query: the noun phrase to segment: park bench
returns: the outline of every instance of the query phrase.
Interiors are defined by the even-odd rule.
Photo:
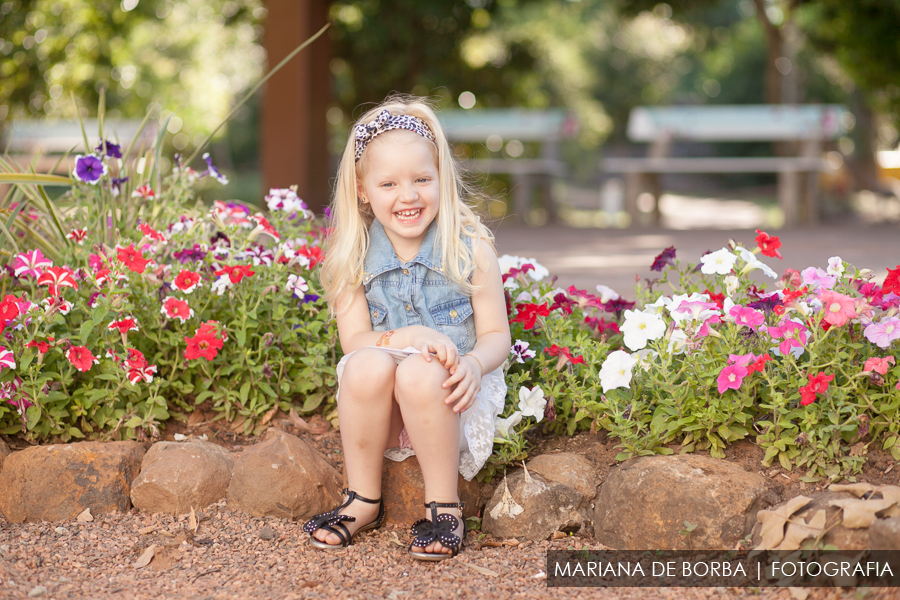
[[[627,134],[630,141],[650,143],[647,156],[630,158],[610,157],[603,160],[602,171],[626,174],[625,203],[633,222],[638,216],[637,200],[641,194],[649,192],[653,198],[654,221],[660,221],[658,175],[672,173],[777,173],[777,200],[784,214],[785,225],[816,222],[818,214],[818,174],[828,168],[821,156],[824,142],[846,133],[845,107],[834,105],[723,105],[706,106],[636,107],[630,113]],[[793,156],[751,157],[670,157],[672,143],[680,141],[697,142],[748,142],[755,141],[790,142],[800,150]]]
[[[84,153],[84,140],[80,124],[76,121],[23,120],[13,122],[12,126],[5,132],[1,147],[8,148],[9,156],[23,168],[27,168],[36,156],[39,157],[33,169],[39,173],[49,173],[57,164],[61,155],[71,151],[70,164],[61,163],[57,169],[58,173],[67,173],[74,163],[74,155]],[[104,129],[106,140],[120,143],[123,152],[139,129],[141,120],[125,120],[111,121],[107,120]],[[134,147],[134,151],[151,148],[155,140],[157,129],[157,121],[148,121],[139,139]],[[91,145],[90,151],[99,144],[98,131],[98,123],[96,119],[84,119],[84,127]]]
[[[483,144],[493,151],[501,150],[505,143],[510,158],[473,158],[465,161],[463,165],[471,171],[487,174],[507,174],[511,176],[513,208],[517,220],[524,220],[531,208],[533,192],[537,185],[543,190],[544,205],[552,221],[556,214],[552,196],[552,184],[555,179],[564,177],[566,173],[565,163],[560,159],[560,142],[573,126],[563,109],[535,110],[515,109],[450,110],[442,114],[441,119],[449,141],[453,143]],[[540,143],[540,156],[536,158],[518,158],[522,153],[522,143]]]

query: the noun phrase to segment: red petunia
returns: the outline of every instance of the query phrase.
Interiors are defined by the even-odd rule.
[[[190,360],[201,358],[205,358],[210,361],[214,359],[218,352],[223,346],[223,340],[219,339],[216,334],[208,331],[204,332],[200,329],[193,338],[184,337],[187,343],[187,347],[185,353],[185,359]]]
[[[66,356],[70,363],[78,370],[84,372],[88,371],[91,368],[92,364],[99,364],[99,359],[92,354],[86,347],[73,346],[66,352]]]
[[[80,245],[83,245],[84,241],[85,241],[87,232],[86,229],[73,229],[65,236],[69,239],[75,242]]]
[[[129,369],[127,376],[130,382],[135,385],[142,380],[148,383],[152,382],[153,378],[157,371],[156,365],[146,365],[142,367]]]
[[[175,286],[181,291],[185,293],[190,293],[197,288],[201,279],[198,273],[187,270],[182,270],[176,277],[174,281]]]
[[[765,352],[765,354],[756,358],[753,363],[746,366],[748,373],[758,372],[762,372],[765,367],[765,363],[772,360],[769,354]]]
[[[152,200],[156,198],[156,194],[149,185],[145,184],[140,186],[132,192],[132,197],[148,199]]]
[[[124,335],[129,331],[138,331],[139,327],[137,321],[133,318],[130,317],[112,322],[108,325],[108,330],[117,330]]]
[[[48,337],[48,341],[46,342],[35,340],[26,344],[26,347],[30,347],[37,348],[39,353],[44,354],[49,351],[51,346],[48,342],[52,342],[56,339],[52,337]]]
[[[532,329],[535,325],[538,316],[549,316],[549,309],[546,303],[540,305],[529,303],[517,305],[518,315],[510,322],[521,322],[526,330]]]
[[[128,357],[125,361],[126,366],[130,369],[139,369],[147,366],[148,364],[144,355],[141,351],[133,348],[128,348]]]
[[[11,295],[6,295],[4,299],[0,303],[0,326],[5,325],[4,321],[15,319],[19,314],[19,309],[18,305],[19,299]]]
[[[607,330],[611,330],[613,334],[621,333],[620,332],[618,325],[615,321],[606,322],[604,318],[589,317],[585,317],[584,321],[590,329],[597,328],[599,333],[602,334]]]
[[[194,311],[190,307],[187,302],[171,296],[166,298],[160,311],[168,318],[171,319],[178,318],[183,324],[188,319],[194,316]]]
[[[151,262],[149,259],[145,259],[142,252],[135,249],[134,244],[130,244],[127,248],[117,248],[117,257],[127,268],[133,272],[140,274],[144,273],[147,264]]]
[[[710,300],[715,303],[720,310],[724,310],[724,304],[725,294],[717,294],[707,289],[703,292],[709,296]]]
[[[800,388],[801,400],[800,404],[806,406],[814,402],[817,394],[825,393],[834,377],[834,375],[826,375],[822,372],[815,375],[808,374],[809,384]]]
[[[894,269],[888,269],[888,274],[884,281],[882,288],[882,294],[889,293],[893,293],[900,296],[900,264]]]
[[[38,279],[38,285],[46,285],[49,287],[48,292],[50,296],[59,296],[59,288],[64,287],[70,287],[77,290],[78,285],[74,278],[73,273],[66,267],[48,267]]]
[[[295,251],[296,253],[309,259],[309,268],[312,269],[319,263],[323,261],[324,255],[322,248],[318,246],[303,245]]]
[[[779,237],[771,236],[757,228],[756,233],[758,234],[755,240],[763,255],[770,257],[776,257],[780,259],[784,258],[778,250],[781,246],[781,243]]]
[[[166,242],[166,238],[159,232],[154,229],[149,225],[145,223],[141,223],[139,226],[141,233],[145,236],[155,241]]]
[[[214,272],[216,276],[228,275],[232,284],[237,284],[245,277],[251,277],[256,273],[250,269],[250,265],[237,265],[235,266],[225,266],[219,271]]]
[[[280,240],[280,236],[278,233],[265,217],[258,213],[250,218],[255,221],[256,221],[257,225],[256,229],[271,236],[276,240]]]
[[[554,344],[549,348],[545,348],[545,351],[549,353],[552,356],[558,357],[557,371],[561,370],[567,362],[572,362],[572,364],[584,364],[584,358],[580,355],[576,357],[572,357],[569,347],[560,347]]]

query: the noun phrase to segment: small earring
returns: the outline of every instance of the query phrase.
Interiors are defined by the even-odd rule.
[[[362,198],[360,199],[361,203],[366,204],[368,203],[368,200],[366,198]]]

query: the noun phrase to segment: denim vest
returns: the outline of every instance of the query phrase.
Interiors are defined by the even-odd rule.
[[[435,243],[437,235],[436,220],[432,222],[421,243],[417,256],[407,263],[403,263],[396,254],[381,224],[375,219],[369,230],[370,244],[365,260],[364,286],[372,325],[375,331],[387,331],[413,325],[423,325],[449,336],[462,354],[470,351],[475,345],[474,317],[470,297],[463,292],[456,283],[444,276],[439,249]],[[465,243],[471,248],[471,238],[461,236]]]

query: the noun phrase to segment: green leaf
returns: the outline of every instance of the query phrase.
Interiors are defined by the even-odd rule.
[[[82,439],[85,437],[81,430],[73,426],[68,429],[68,433],[73,437],[77,438]]]
[[[246,404],[248,398],[251,385],[251,381],[246,381],[241,387],[239,393],[240,400],[242,404]]]
[[[247,332],[243,329],[237,331],[235,335],[237,342],[238,346],[242,348],[245,346]]]
[[[259,387],[269,396],[275,398],[277,397],[277,393],[268,383],[264,382],[260,382]]]
[[[89,319],[82,323],[79,332],[79,336],[82,344],[86,344],[90,338],[92,330],[94,326],[94,322],[90,319]]]
[[[72,181],[67,177],[45,174],[21,173],[0,173],[0,183],[5,183],[21,185],[28,184],[50,186],[72,186]]]
[[[124,423],[124,426],[128,428],[135,428],[141,426],[143,422],[142,418],[138,416],[133,416]]]
[[[762,464],[767,467],[770,466],[775,456],[779,454],[779,448],[772,446],[767,449],[763,459]]]
[[[325,396],[323,392],[318,394],[314,394],[306,397],[304,404],[300,411],[304,412],[304,413],[313,411],[321,404]]]
[[[29,431],[33,430],[40,420],[41,412],[40,407],[33,405],[27,409],[25,414],[26,420],[26,426]]]

